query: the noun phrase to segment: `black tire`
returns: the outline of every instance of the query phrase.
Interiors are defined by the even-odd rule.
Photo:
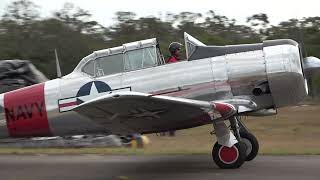
[[[240,135],[243,143],[246,147],[246,161],[250,161],[254,159],[257,155],[259,150],[259,145],[258,141],[254,135],[248,132],[240,132]]]
[[[246,156],[245,153],[245,145],[244,147],[243,143],[237,143],[233,146],[230,148],[220,145],[217,141],[213,147],[212,153],[212,157],[217,166],[223,169],[232,169],[239,168],[245,161]],[[233,152],[237,152],[236,155],[231,153],[231,159],[230,158],[222,157],[222,151],[226,151],[228,156],[230,153],[228,155],[228,151]],[[223,158],[227,158],[225,159],[223,161]],[[220,153],[221,155],[221,156],[219,155]]]

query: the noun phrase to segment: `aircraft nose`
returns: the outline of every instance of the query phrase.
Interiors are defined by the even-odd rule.
[[[305,75],[308,78],[310,78],[318,74],[320,74],[320,59],[315,57],[306,57],[305,59],[304,57],[303,65],[304,65],[303,67]]]

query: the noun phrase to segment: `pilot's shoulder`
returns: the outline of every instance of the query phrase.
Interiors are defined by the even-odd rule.
[[[168,63],[177,62],[177,58],[174,56],[170,56],[167,60],[166,62]]]

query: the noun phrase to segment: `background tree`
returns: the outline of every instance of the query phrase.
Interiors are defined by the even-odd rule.
[[[104,27],[97,22],[93,20],[90,12],[74,5],[70,3],[66,3],[61,9],[53,13],[50,17],[42,18],[39,12],[40,7],[28,0],[17,0],[8,5],[4,14],[0,19],[0,59],[26,59],[30,60],[43,72],[50,78],[54,78],[56,74],[54,67],[54,49],[57,48],[59,52],[63,73],[66,74],[71,72],[81,59],[95,50],[103,49],[122,45],[124,43],[156,37],[160,43],[164,55],[169,56],[168,46],[170,42],[175,41],[183,43],[183,32],[187,32],[206,44],[211,45],[221,45],[245,43],[257,43],[267,39],[280,39],[288,38],[293,39],[303,44],[304,55],[320,57],[320,17],[308,17],[301,19],[291,19],[282,22],[277,25],[270,25],[267,14],[255,14],[247,18],[247,25],[238,24],[236,20],[216,13],[212,10],[206,13],[182,12],[178,14],[168,13],[163,19],[153,16],[139,17],[133,12],[119,12],[115,13],[114,23],[108,27]],[[313,79],[316,91],[320,90],[320,79]]]
[[[65,24],[66,24],[76,31],[79,32],[92,34],[101,32],[104,29],[102,25],[101,25],[96,21],[91,20],[92,14],[89,13],[89,11],[74,6],[74,4],[70,3],[65,3],[62,9],[54,13],[54,17]]]
[[[268,14],[262,13],[258,14],[255,14],[247,18],[247,23],[250,23],[251,27],[252,27],[258,30],[258,33],[262,36],[264,36],[261,38],[266,38],[268,35],[266,29],[268,28],[270,21],[269,23],[269,19],[267,15]]]
[[[40,14],[38,10],[39,7],[32,2],[33,1],[25,0],[20,0],[12,2],[12,4],[8,5],[7,9],[2,18],[3,21],[13,21],[20,25],[26,24],[27,23],[31,23],[39,19],[40,15],[38,14]]]

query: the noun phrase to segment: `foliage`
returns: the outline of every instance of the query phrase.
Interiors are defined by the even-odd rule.
[[[128,42],[156,37],[158,38],[160,45],[165,56],[169,56],[167,48],[171,41],[176,41],[183,42],[183,32],[187,32],[206,44],[215,45],[221,45],[245,43],[258,43],[265,39],[290,38],[302,43],[306,51],[308,56],[316,56],[320,57],[320,52],[316,50],[320,49],[320,17],[311,17],[300,19],[292,19],[282,22],[278,25],[270,25],[267,14],[256,14],[247,18],[248,25],[240,25],[234,20],[222,15],[216,14],[213,10],[205,13],[182,12],[178,14],[167,14],[165,18],[161,19],[153,16],[139,17],[133,12],[116,12],[114,20],[114,24],[108,27],[104,27],[100,24],[92,19],[90,12],[75,6],[71,3],[67,3],[59,10],[47,18],[41,18],[38,6],[28,0],[18,0],[11,3],[7,8],[5,13],[0,19],[0,59],[29,59],[42,71],[50,78],[54,78],[56,73],[54,68],[54,48],[58,49],[64,75],[71,72],[81,58],[91,53],[92,51],[117,46]]]

